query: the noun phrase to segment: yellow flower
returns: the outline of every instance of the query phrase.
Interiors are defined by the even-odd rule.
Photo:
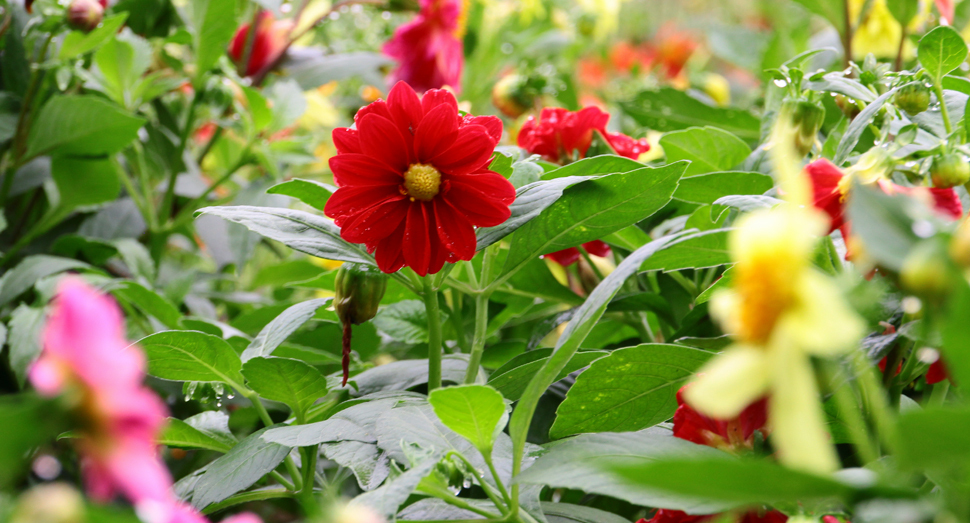
[[[870,9],[865,18],[859,22],[852,40],[852,44],[854,59],[861,60],[870,53],[879,58],[895,58],[899,50],[899,45],[902,34],[902,26],[893,16],[889,10],[885,0],[874,0]],[[853,18],[857,18],[862,6],[863,0],[852,0],[850,7],[854,13]],[[914,50],[912,44],[908,41],[904,43],[903,52],[904,58],[912,58]]]
[[[711,314],[737,342],[701,369],[694,384],[685,391],[687,401],[699,412],[715,418],[732,418],[763,395],[769,395],[769,422],[772,428],[771,438],[781,461],[791,467],[818,473],[832,472],[838,468],[838,460],[827,433],[810,356],[829,356],[849,351],[863,335],[864,323],[845,301],[833,281],[812,267],[811,260],[817,238],[826,232],[826,220],[817,211],[783,203],[778,209],[758,211],[742,217],[731,237],[729,247],[734,261],[732,288],[715,294],[710,304]]]
[[[618,26],[621,6],[621,0],[580,0],[578,2],[584,11],[596,17],[596,21],[593,33],[596,40],[603,40],[608,36],[615,33]]]
[[[729,105],[731,97],[730,84],[724,76],[716,73],[707,73],[704,78],[703,87],[704,92],[714,100],[719,106],[724,107]]]

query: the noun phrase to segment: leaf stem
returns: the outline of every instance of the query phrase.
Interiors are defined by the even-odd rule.
[[[274,424],[272,420],[256,392],[249,389],[238,384],[229,384],[240,392],[240,394],[247,398],[257,411],[265,426],[269,427]],[[302,475],[290,456],[288,454],[283,461],[292,480],[294,490],[302,490],[303,486]]]
[[[953,131],[951,122],[942,87],[941,85],[942,81],[934,81],[934,85],[933,88],[940,105],[941,115],[947,135],[945,138],[949,138],[949,136]]]
[[[475,476],[483,490],[499,511],[504,515],[508,515],[509,509],[502,501],[499,497],[499,493],[496,493],[492,487],[485,481],[484,477],[470,461],[463,455],[456,451],[450,451],[444,456],[447,458],[453,456],[457,457],[464,462],[467,467]],[[496,484],[502,483],[493,472],[493,478],[496,478]]]
[[[425,303],[428,326],[428,393],[441,387],[442,377],[442,341],[438,293],[433,287],[431,274],[422,278],[423,288],[423,298]]]
[[[507,490],[498,474],[493,462],[493,460],[490,454],[486,455],[483,451],[483,457],[486,464],[487,465],[495,483],[506,503],[511,504],[511,498]]]
[[[488,308],[490,293],[485,291],[475,295],[475,324],[473,337],[469,361],[464,380],[464,384],[472,384],[476,382],[484,349],[486,339],[488,319]]]

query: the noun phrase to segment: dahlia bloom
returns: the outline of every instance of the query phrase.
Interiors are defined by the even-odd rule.
[[[542,257],[548,258],[560,265],[565,267],[575,263],[580,259],[581,254],[577,248],[573,247],[547,254]],[[583,248],[591,255],[601,257],[605,257],[609,255],[611,251],[608,245],[600,240],[595,240],[581,244]]]
[[[40,394],[49,397],[64,394],[83,423],[76,443],[81,459],[82,474],[90,497],[106,503],[119,494],[124,495],[152,523],[194,523],[207,521],[193,509],[177,501],[172,490],[172,479],[166,467],[157,454],[156,440],[167,416],[167,409],[160,399],[142,383],[145,376],[145,361],[142,353],[125,339],[123,318],[116,304],[78,278],[68,277],[60,282],[53,308],[43,332],[43,352],[29,370],[29,380]],[[254,520],[239,519],[236,523],[246,523]]]
[[[729,451],[743,448],[752,449],[755,431],[766,434],[765,425],[767,421],[767,398],[762,398],[744,408],[735,419],[716,419],[699,413],[683,400],[683,394],[691,386],[688,384],[681,388],[676,395],[678,406],[673,418],[673,436],[696,443]]]
[[[292,20],[276,20],[271,12],[263,10],[259,14],[251,53],[243,75],[248,76],[254,76],[273,64],[286,50],[290,31],[292,27]],[[250,24],[244,24],[237,31],[230,44],[229,55],[235,63],[239,64],[243,59],[249,34]]]
[[[685,512],[677,510],[662,509],[658,509],[651,519],[641,519],[636,523],[702,523],[706,521],[711,521],[720,518],[723,514],[703,515],[690,515]],[[776,510],[762,511],[752,510],[741,514],[736,523],[786,523],[789,518],[784,514]]]
[[[419,93],[448,86],[459,93],[464,59],[463,49],[464,15],[462,0],[420,0],[420,11],[414,20],[397,28],[393,36],[383,47],[383,53],[398,61],[399,65],[391,74],[391,82],[404,81]]]
[[[830,356],[851,350],[864,333],[864,322],[848,305],[833,281],[812,267],[811,260],[817,238],[826,231],[825,218],[814,210],[788,205],[774,210],[756,211],[741,218],[729,240],[729,250],[734,261],[732,288],[715,293],[710,303],[710,313],[734,339],[735,343],[700,369],[694,382],[683,394],[683,399],[701,414],[715,418],[730,419],[740,415],[749,405],[765,396],[769,396],[768,414],[772,429],[771,440],[781,462],[791,467],[818,473],[837,470],[838,460],[829,439],[810,356]]]
[[[529,117],[523,125],[518,136],[518,145],[530,153],[540,155],[548,161],[563,164],[577,159],[584,158],[592,142],[594,131],[599,131],[614,150],[621,156],[637,160],[640,154],[649,150],[650,146],[646,139],[636,140],[621,133],[611,133],[606,131],[609,114],[596,107],[586,107],[579,111],[572,112],[562,108],[543,108],[538,120],[534,117]]]
[[[494,116],[459,116],[455,96],[445,90],[430,90],[421,99],[408,84],[399,81],[390,92],[387,101],[379,100],[361,109],[355,117],[356,129],[336,128],[332,138],[339,153],[328,161],[338,188],[323,209],[341,228],[341,237],[349,242],[366,244],[382,271],[391,273],[406,265],[422,276],[438,272],[446,261],[471,260],[476,252],[475,228],[499,225],[510,217],[509,206],[515,198],[515,189],[503,176],[488,169],[491,156],[502,134],[502,122]]]

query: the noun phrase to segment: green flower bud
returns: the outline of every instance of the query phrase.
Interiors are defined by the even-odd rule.
[[[905,86],[895,93],[894,99],[895,105],[911,115],[915,115],[927,110],[930,102],[930,94],[928,89],[925,85],[918,83],[914,83]]]
[[[817,134],[825,118],[825,109],[820,103],[802,98],[804,99],[789,99],[784,102],[782,109],[782,114],[791,114],[793,128],[795,128],[794,145],[796,152],[803,156],[807,155],[810,151],[817,138]]]
[[[934,186],[940,188],[947,188],[965,184],[970,180],[970,164],[962,154],[956,153],[950,153],[933,158],[932,164],[930,172],[932,181]]]
[[[845,116],[851,120],[862,111],[856,101],[842,94],[835,95],[835,102]]]
[[[936,239],[930,239],[919,244],[907,255],[900,270],[899,276],[901,287],[923,299],[937,301],[945,297],[949,291],[955,278],[959,276],[950,262],[947,246],[943,242]]]
[[[335,281],[335,289],[334,306],[338,316],[343,325],[343,386],[348,382],[351,344],[351,326],[363,323],[373,318],[376,314],[386,289],[388,276],[373,266],[357,263],[344,263],[338,270]]]
[[[518,74],[509,74],[500,79],[494,86],[492,92],[492,102],[503,114],[512,118],[517,118],[530,109],[535,103],[535,96],[528,88],[528,78]]]

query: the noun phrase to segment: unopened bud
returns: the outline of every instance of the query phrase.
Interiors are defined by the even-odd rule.
[[[782,114],[790,114],[791,122],[795,130],[794,141],[793,145],[797,153],[803,156],[808,154],[817,139],[817,135],[825,117],[825,109],[820,103],[803,98],[786,100],[783,105]]]
[[[96,0],[73,0],[67,10],[67,21],[72,28],[85,32],[89,32],[98,26],[103,19],[104,11],[104,7]]]
[[[842,94],[835,95],[835,103],[846,117],[851,120],[857,116],[862,111],[856,101]]]
[[[373,318],[376,314],[386,289],[388,276],[375,267],[359,263],[345,263],[339,268],[335,280],[334,308],[343,326],[343,353],[342,357],[343,377],[343,386],[348,382],[351,345],[351,326],[363,323]]]
[[[933,159],[930,173],[934,187],[941,188],[948,188],[967,183],[970,179],[970,164],[962,154],[956,153],[949,153],[937,157]]]
[[[494,86],[492,92],[492,102],[502,113],[511,118],[517,118],[530,109],[534,104],[535,100],[535,96],[527,91],[528,78],[518,74],[509,74],[500,79]]]
[[[10,519],[10,523],[82,523],[85,518],[85,512],[83,500],[77,490],[64,483],[51,483],[37,486],[29,490],[22,495]]]
[[[895,105],[911,115],[919,114],[927,110],[930,102],[930,95],[929,90],[926,86],[919,83],[913,83],[905,86],[895,93],[894,99]]]

